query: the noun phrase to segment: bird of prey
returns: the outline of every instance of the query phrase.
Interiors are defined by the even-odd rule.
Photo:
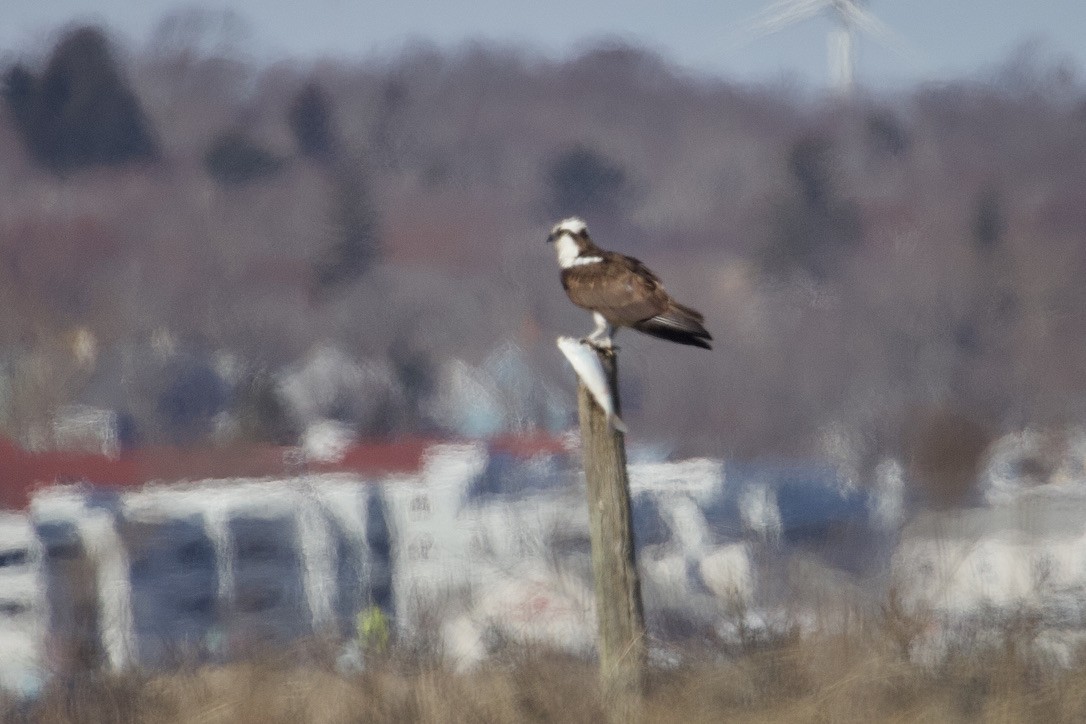
[[[561,272],[561,284],[574,304],[592,312],[596,327],[590,335],[582,340],[598,349],[609,350],[613,348],[612,338],[616,327],[629,327],[650,335],[681,344],[711,349],[711,334],[703,327],[704,315],[691,308],[678,303],[665,290],[658,276],[637,259],[601,249],[591,241],[585,222],[576,216],[561,221],[553,227],[547,241],[554,244]]]

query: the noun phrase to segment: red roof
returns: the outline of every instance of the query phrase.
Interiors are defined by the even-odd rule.
[[[266,445],[241,445],[222,448],[194,448],[149,447],[129,451],[115,459],[100,454],[61,451],[33,452],[25,450],[8,440],[0,438],[0,509],[25,509],[33,489],[54,484],[85,482],[107,488],[120,489],[138,487],[152,480],[191,480],[238,477],[274,477],[295,475],[301,470],[314,473],[344,472],[375,476],[419,471],[426,451],[437,443],[458,441],[420,438],[403,438],[385,441],[369,441],[352,444],[339,461],[326,463],[311,461],[302,465],[292,453],[296,449]],[[567,451],[558,438],[547,435],[505,436],[486,441],[489,449],[523,458],[544,454],[561,454]]]
[[[529,458],[541,455],[559,455],[571,452],[562,438],[543,432],[538,432],[530,435],[505,435],[492,438],[487,441],[490,451],[506,453],[521,458]]]
[[[306,469],[315,472],[349,472],[368,474],[411,473],[421,469],[423,454],[439,440],[416,438],[405,438],[397,440],[382,442],[361,442],[350,445],[341,460],[333,463],[310,463]]]

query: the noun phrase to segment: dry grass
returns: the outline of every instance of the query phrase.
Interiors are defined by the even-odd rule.
[[[150,676],[137,675],[90,677],[66,684],[56,683],[31,710],[7,710],[5,721],[64,722],[262,723],[267,722],[603,722],[607,718],[596,687],[594,664],[549,652],[520,651],[477,671],[460,675],[437,665],[388,659],[355,676],[341,676],[320,657],[280,654],[242,663]],[[1068,669],[1049,666],[1012,644],[984,653],[961,654],[930,668],[909,661],[884,625],[843,635],[798,639],[767,649],[715,660],[710,657],[670,670],[649,672],[642,715],[645,722],[682,723],[733,721],[756,722],[1071,722],[1086,721],[1086,664]]]

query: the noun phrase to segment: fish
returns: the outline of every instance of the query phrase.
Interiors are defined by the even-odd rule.
[[[589,391],[593,398],[606,415],[608,422],[613,429],[625,434],[629,430],[616,413],[614,403],[606,376],[596,350],[588,344],[574,338],[564,336],[557,339],[557,346],[568,360],[581,381]]]

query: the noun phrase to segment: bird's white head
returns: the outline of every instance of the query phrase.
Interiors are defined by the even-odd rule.
[[[564,269],[587,263],[593,263],[603,260],[598,256],[592,255],[593,248],[588,238],[586,222],[577,217],[570,217],[559,222],[552,228],[547,240],[550,243],[554,243],[560,267]]]
[[[552,228],[551,235],[553,236],[561,232],[567,232],[573,234],[580,234],[587,231],[587,226],[583,219],[576,217],[569,217],[559,222]]]

